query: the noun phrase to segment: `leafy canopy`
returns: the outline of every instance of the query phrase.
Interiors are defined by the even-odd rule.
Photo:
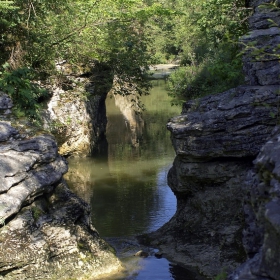
[[[0,1],[0,48],[0,65],[3,65],[0,75],[0,87],[12,95],[17,95],[20,100],[27,94],[27,88],[31,89],[32,98],[26,97],[29,102],[18,102],[23,110],[37,112],[37,102],[40,98],[41,91],[32,88],[37,85],[32,80],[46,78],[55,73],[55,61],[66,60],[75,68],[97,61],[108,66],[121,94],[127,94],[134,92],[145,95],[149,89],[146,73],[150,64],[179,61],[183,67],[172,75],[169,80],[170,94],[176,99],[184,100],[227,89],[243,82],[240,57],[237,56],[239,50],[236,43],[239,37],[247,31],[246,19],[250,11],[246,7],[244,0],[120,0],[15,0],[13,1]],[[13,82],[18,76],[26,82],[17,87]]]
[[[151,32],[152,36],[155,38],[152,50],[155,54],[155,58],[158,63],[173,62],[179,62],[182,67],[171,76],[168,83],[170,95],[174,96],[174,103],[178,103],[179,100],[183,101],[201,96],[226,90],[243,82],[242,66],[241,59],[238,55],[240,51],[237,43],[239,37],[246,33],[247,29],[247,20],[250,10],[246,6],[244,0],[194,0],[190,1],[178,0],[162,0],[160,1],[167,8],[177,11],[172,18],[170,17],[160,18],[158,24],[150,22]]]
[[[18,102],[19,106],[24,110],[36,111],[36,97],[32,94],[35,99],[31,100],[27,94],[27,88],[33,88],[34,83],[30,80],[30,84],[15,87],[14,81],[22,78],[23,72],[26,83],[29,79],[43,79],[55,73],[55,62],[63,59],[77,68],[81,65],[96,61],[107,64],[110,68],[112,74],[116,76],[123,94],[127,94],[132,90],[145,95],[149,88],[145,73],[151,60],[151,54],[147,51],[151,40],[146,34],[145,24],[153,16],[158,17],[172,13],[169,9],[165,9],[158,3],[147,5],[143,0],[76,0],[72,1],[66,0],[15,0],[13,1],[0,1],[0,44],[2,51],[0,55],[0,63],[2,67],[0,75],[0,88],[7,91],[10,95],[14,96],[16,91],[20,99],[26,97],[27,102]],[[27,75],[26,69],[34,74]]]

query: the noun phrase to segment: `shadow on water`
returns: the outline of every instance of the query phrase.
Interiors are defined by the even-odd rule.
[[[106,105],[108,122],[106,135],[108,144],[108,151],[103,155],[93,158],[69,159],[69,171],[66,178],[71,189],[90,204],[92,212],[92,220],[100,235],[116,248],[118,256],[127,267],[126,275],[110,279],[143,280],[147,279],[160,280],[170,279],[179,280],[201,280],[188,270],[170,262],[164,258],[159,259],[155,257],[152,248],[145,248],[150,251],[149,257],[143,259],[134,255],[138,250],[142,249],[135,238],[131,237],[156,230],[170,219],[176,211],[176,199],[167,183],[167,174],[174,159],[175,154],[171,144],[169,133],[166,129],[166,124],[169,118],[180,113],[180,107],[171,107],[169,98],[166,92],[164,81],[156,81],[150,96],[145,96],[142,100],[146,108],[141,117],[135,117],[125,104],[125,100],[107,98]],[[123,108],[126,110],[124,114],[119,110]]]
[[[159,250],[147,247],[144,247],[138,243],[135,237],[114,237],[110,238],[106,238],[107,242],[111,244],[115,247],[117,252],[117,256],[121,259],[127,270],[121,275],[114,276],[110,278],[104,278],[107,280],[172,280],[206,280],[204,277],[200,276],[188,269],[182,267],[174,263],[170,262],[166,259],[162,257],[156,257],[155,254]],[[135,252],[141,249],[146,253],[148,253],[148,257],[144,258],[135,255]]]

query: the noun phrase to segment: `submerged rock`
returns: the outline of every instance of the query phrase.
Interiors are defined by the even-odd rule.
[[[76,278],[83,279],[87,278],[94,279],[106,274],[115,273],[122,269],[122,265],[115,255],[113,249],[103,240],[99,237],[98,233],[92,225],[90,219],[90,206],[71,192],[68,188],[62,177],[67,171],[67,163],[58,153],[58,149],[55,140],[52,136],[42,134],[32,137],[28,137],[13,127],[9,121],[0,121],[0,279],[72,279]]]
[[[133,255],[135,256],[144,257],[142,258],[147,258],[149,255],[149,253],[145,251],[141,250],[137,252]]]

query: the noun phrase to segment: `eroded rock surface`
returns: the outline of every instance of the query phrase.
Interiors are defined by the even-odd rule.
[[[71,192],[68,188],[62,177],[67,171],[67,165],[65,161],[58,153],[56,142],[52,136],[42,134],[32,137],[28,137],[14,128],[8,120],[0,115],[1,119],[0,124],[0,279],[86,279],[95,279],[105,274],[115,273],[122,269],[121,263],[116,257],[111,247],[99,237],[98,233],[91,224],[89,205]],[[2,109],[6,111],[12,102],[6,102]]]
[[[229,273],[248,258],[256,257],[252,259],[254,271],[244,269],[235,275],[235,280],[264,279],[280,279],[279,262],[279,252],[273,248],[274,242],[279,243],[278,221],[278,199],[270,199],[268,204],[264,203],[261,193],[278,192],[279,183],[274,180],[273,186],[264,187],[261,183],[257,183],[256,175],[252,174],[254,160],[270,136],[272,131],[279,120],[279,109],[280,69],[279,56],[275,55],[279,52],[280,28],[275,26],[279,23],[280,9],[267,4],[272,3],[279,6],[279,1],[249,1],[255,12],[250,20],[250,33],[242,39],[244,50],[244,67],[247,84],[216,95],[202,98],[185,103],[181,115],[173,118],[168,122],[167,127],[171,132],[172,143],[176,152],[176,157],[168,175],[168,183],[177,198],[177,211],[173,218],[161,228],[145,237],[148,242],[157,247],[168,257],[212,279],[222,271]],[[272,177],[266,173],[266,168],[275,173],[277,169],[274,161],[278,154],[276,150],[274,158],[271,151],[265,160],[264,152],[256,161],[257,166],[267,164],[263,178],[277,178],[276,172]],[[264,243],[262,253],[259,252],[264,236]],[[249,277],[250,273],[256,273],[256,276]],[[255,211],[261,214],[256,218]],[[243,205],[245,196],[247,203]],[[258,56],[254,51],[258,49]],[[273,20],[275,25],[271,26]]]
[[[198,161],[221,157],[239,158],[250,156],[256,156],[262,146],[266,141],[277,121],[274,117],[278,114],[277,107],[279,100],[278,93],[279,85],[273,85],[271,86],[242,86],[223,93],[188,102],[183,107],[182,115],[174,118],[167,124],[168,129],[172,132],[172,140],[176,153],[181,156],[187,157],[191,157],[193,161],[196,157]]]
[[[251,0],[251,6],[254,10],[254,14],[249,19],[249,24],[250,32],[242,38],[241,42],[242,42],[245,50],[245,54],[243,57],[243,64],[246,75],[245,76],[247,84],[252,85],[280,85],[280,81],[279,58],[280,50],[279,46],[280,42],[280,33],[279,29],[280,25],[280,4],[279,0],[274,1],[270,0]]]
[[[245,260],[246,256],[242,243],[243,218],[244,219],[242,204],[244,195],[242,187],[248,172],[252,169],[252,161],[270,135],[277,121],[272,117],[271,112],[276,113],[279,100],[277,92],[278,86],[264,87],[251,86],[242,87],[217,95],[186,103],[183,109],[183,114],[170,120],[167,126],[172,134],[172,141],[177,155],[167,177],[169,185],[177,197],[177,211],[174,217],[169,222],[156,232],[151,234],[154,244],[159,247],[175,261],[194,266],[202,273],[213,278],[223,269],[230,273],[239,263]]]
[[[258,156],[254,162],[255,166],[253,170],[247,175],[247,183],[244,188],[246,191],[246,197],[244,205],[245,219],[245,226],[243,234],[243,243],[249,258],[246,262],[231,275],[229,279],[240,280],[260,280],[268,279],[279,280],[280,278],[280,223],[280,132],[280,128],[276,127],[274,132],[274,136],[265,144]]]
[[[108,92],[111,88],[113,79],[109,75],[110,71],[103,65],[94,65],[92,69],[88,69],[88,72],[74,73],[71,68],[67,68],[67,62],[58,65],[63,77],[62,81],[58,80],[56,84],[52,86],[52,97],[48,103],[48,107],[43,114],[43,118],[45,123],[44,127],[49,130],[55,135],[59,148],[59,153],[64,156],[69,156],[82,157],[89,156],[102,150],[105,140],[105,149],[106,147],[105,134],[107,121],[106,114],[105,100]]]

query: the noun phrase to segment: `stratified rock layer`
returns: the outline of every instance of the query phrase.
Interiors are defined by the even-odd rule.
[[[278,1],[250,1],[254,12],[249,22],[251,31],[242,40],[244,48],[244,67],[247,84],[216,95],[202,98],[185,103],[181,115],[173,118],[168,122],[167,127],[171,132],[171,138],[176,153],[176,157],[168,175],[168,183],[177,198],[177,211],[173,218],[159,230],[148,235],[150,242],[161,249],[164,254],[175,261],[183,264],[212,279],[222,271],[230,273],[242,262],[256,254],[261,255],[261,265],[253,266],[258,276],[270,277],[276,280],[280,279],[279,252],[273,244],[279,236],[278,228],[278,200],[268,199],[269,203],[264,206],[262,194],[265,190],[248,175],[252,173],[253,161],[270,136],[272,131],[279,120],[279,106],[280,72],[279,53],[280,33],[279,26],[280,10],[267,4],[271,3],[279,5]],[[256,164],[267,165],[270,170],[275,165],[269,155],[266,160],[258,158]],[[234,279],[250,280],[248,268],[243,277],[236,273]],[[262,253],[258,253],[263,241],[263,231],[265,231]],[[274,182],[273,190],[276,191],[279,182]],[[263,213],[256,217],[255,212]],[[262,8],[259,4],[265,4]]]
[[[279,280],[280,278],[280,187],[280,127],[274,129],[274,136],[264,145],[254,163],[255,165],[254,169],[248,173],[244,187],[246,194],[246,198],[244,203],[245,221],[245,226],[243,234],[243,243],[249,259],[228,278],[234,280],[264,280],[268,279]]]
[[[271,86],[242,86],[223,93],[188,102],[183,107],[182,115],[174,118],[167,124],[167,128],[172,132],[172,141],[177,155],[187,157],[191,157],[192,161],[197,158],[197,161],[203,161],[209,159],[222,157],[237,158],[252,156],[256,156],[262,146],[265,142],[272,129],[278,123],[275,117],[278,112],[277,106],[279,101],[278,95],[279,85]]]
[[[245,54],[243,57],[243,65],[247,84],[252,85],[280,85],[280,79],[279,60],[280,50],[279,46],[280,42],[280,33],[279,29],[280,25],[280,11],[279,13],[280,4],[279,0],[274,1],[270,0],[252,0],[251,5],[254,10],[254,14],[249,19],[249,24],[250,32],[242,38],[241,42],[244,48]]]
[[[172,141],[177,155],[168,176],[169,185],[177,197],[177,212],[170,222],[151,235],[155,245],[160,244],[160,248],[176,261],[195,267],[203,274],[213,277],[223,269],[230,272],[241,262],[246,258],[242,243],[243,217],[242,204],[244,195],[242,187],[248,172],[252,167],[252,161],[268,138],[276,123],[272,115],[277,112],[277,105],[280,100],[277,94],[278,86],[263,87],[257,86],[250,86],[237,88],[221,94],[186,103],[183,109],[183,114],[170,120],[167,126],[172,133]]]
[[[72,193],[68,188],[62,177],[67,171],[67,165],[65,161],[58,153],[56,142],[52,136],[42,134],[32,137],[27,137],[12,126],[7,116],[0,115],[4,120],[0,121],[0,279],[96,279],[100,276],[117,272],[122,268],[121,264],[114,254],[113,249],[103,240],[99,236],[97,232],[91,224],[89,205]],[[11,102],[6,102],[9,98],[1,93],[0,97],[1,111],[5,113],[11,107]]]

